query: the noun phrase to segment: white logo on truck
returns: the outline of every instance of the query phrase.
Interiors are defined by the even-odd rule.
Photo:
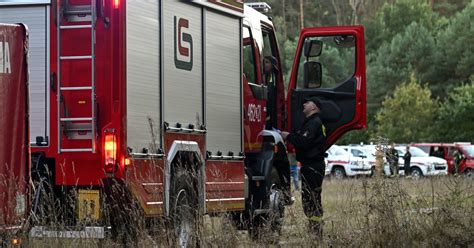
[[[10,58],[11,58],[10,54],[9,43],[7,42],[0,42],[0,73],[6,73],[10,74],[11,72],[11,62]]]
[[[247,111],[248,118],[250,122],[260,122],[261,120],[262,113],[262,109],[261,105],[257,104],[259,105],[253,104],[249,104],[248,107],[248,113]]]

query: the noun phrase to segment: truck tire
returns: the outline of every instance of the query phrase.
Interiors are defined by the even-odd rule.
[[[54,222],[54,214],[53,216],[55,205],[54,194],[53,173],[51,169],[44,159],[43,154],[38,153],[36,154],[32,154],[32,160],[31,179],[33,183],[32,200],[31,216],[32,216],[33,225],[46,225]]]
[[[249,233],[250,237],[254,240],[262,241],[273,243],[275,243],[279,241],[274,237],[278,237],[281,232],[284,216],[285,207],[284,202],[284,194],[282,188],[282,186],[278,172],[275,167],[272,167],[270,174],[269,186],[267,184],[268,190],[267,209],[270,210],[266,213],[258,214],[252,214],[251,218],[251,222],[249,226]],[[279,235],[272,235],[277,234]]]
[[[169,229],[171,236],[171,245],[179,247],[198,247],[200,242],[200,231],[202,222],[201,219],[202,217],[198,209],[198,194],[194,188],[191,173],[183,169],[178,169],[173,177],[170,198],[170,210]]]
[[[470,177],[474,176],[474,171],[470,168],[466,168],[464,171],[464,175]]]
[[[344,169],[340,167],[335,167],[332,172],[332,175],[334,178],[339,180],[345,178],[346,176]]]
[[[419,168],[415,167],[414,167],[410,169],[411,173],[411,177],[416,180],[420,179],[423,175],[421,170]]]
[[[243,212],[232,212],[227,215],[226,216],[232,225],[238,230],[248,230],[248,215],[247,215]]]

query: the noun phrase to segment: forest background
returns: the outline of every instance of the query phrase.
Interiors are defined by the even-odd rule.
[[[272,8],[268,15],[272,17],[277,33],[283,68],[287,84],[301,28],[308,27],[351,25],[363,25],[365,29],[366,58],[367,66],[367,122],[368,126],[367,130],[349,132],[338,143],[367,143],[377,137],[384,137],[399,143],[424,142],[474,142],[474,0],[275,0],[265,0]],[[339,61],[334,60],[330,66],[337,66]]]

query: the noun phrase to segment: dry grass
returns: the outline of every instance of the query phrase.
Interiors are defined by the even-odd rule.
[[[297,201],[294,205],[287,208],[283,230],[276,243],[257,242],[250,240],[246,231],[237,231],[225,216],[205,217],[202,229],[202,246],[207,247],[329,247],[436,247],[457,246],[461,247],[474,246],[474,182],[473,178],[455,177],[443,177],[439,178],[425,178],[417,181],[403,178],[363,178],[343,180],[325,180],[323,187],[323,205],[325,212],[324,218],[325,224],[323,238],[319,239],[307,231],[306,220],[302,210],[300,193],[295,193]],[[119,247],[122,245],[109,239],[99,241],[71,240],[67,241],[44,239],[42,240],[29,240],[28,245],[32,247]],[[142,229],[137,247],[168,247],[170,242],[158,224],[158,232],[152,234]]]
[[[323,200],[325,228],[322,240],[318,239],[309,232],[306,226],[306,219],[302,211],[300,194],[296,193],[297,199],[296,204],[287,208],[283,230],[278,242],[279,246],[300,246],[345,247],[349,246],[358,247],[400,247],[413,246],[417,247],[474,246],[474,230],[471,226],[474,222],[474,182],[471,178],[455,177],[443,177],[441,178],[427,178],[417,181],[403,178],[395,179],[382,178],[384,179],[362,178],[338,181],[334,180],[325,180],[323,187]],[[206,230],[210,235],[204,238],[211,238],[209,244],[220,246],[235,246],[244,247],[265,246],[269,244],[252,242],[244,233],[229,229],[223,218],[210,218],[210,223]]]

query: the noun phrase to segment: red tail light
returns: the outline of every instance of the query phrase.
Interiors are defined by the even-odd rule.
[[[114,173],[116,167],[117,151],[117,141],[116,137],[114,133],[105,133],[104,143],[103,145],[105,168],[105,172],[108,173]]]
[[[120,0],[113,0],[113,5],[114,9],[118,9],[120,5]]]

